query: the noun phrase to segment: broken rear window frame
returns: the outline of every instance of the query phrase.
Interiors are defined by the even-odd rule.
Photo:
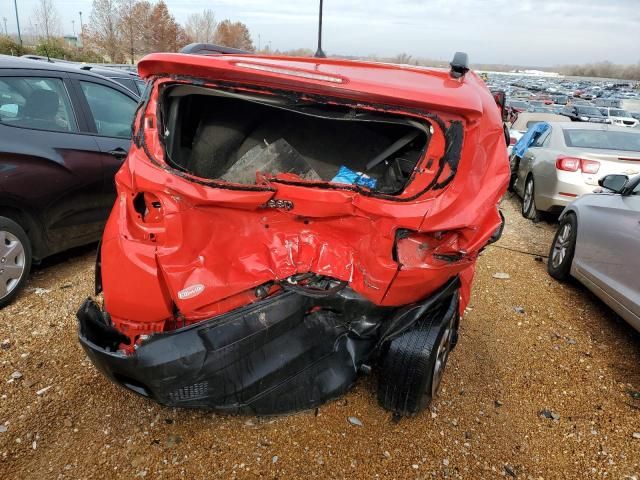
[[[429,184],[420,191],[408,197],[400,196],[415,179],[417,168],[415,168],[399,194],[382,193],[356,184],[352,185],[320,181],[295,181],[273,178],[269,183],[325,189],[349,191],[365,196],[402,203],[414,201],[431,190],[444,189],[455,177],[464,141],[464,130],[462,122],[458,120],[451,120],[448,127],[443,119],[436,114],[426,112],[419,109],[402,107],[402,114],[428,122],[433,129],[433,122],[442,131],[446,141],[444,154],[438,161],[438,169]],[[178,85],[191,85],[208,88],[213,88],[234,93],[250,93],[290,98],[293,102],[324,104],[347,107],[365,112],[376,112],[382,116],[386,113],[398,118],[398,106],[361,102],[355,103],[347,99],[292,91],[233,82],[218,82],[187,76],[158,74],[149,79],[150,86],[147,90],[148,95],[142,99],[140,111],[146,112],[152,94],[157,91],[156,116],[158,138],[167,157],[163,134],[164,128],[164,89]],[[144,135],[145,127],[143,112],[139,118],[138,129],[133,136],[133,143],[143,150],[150,161],[156,166],[168,172],[192,182],[213,188],[241,191],[277,191],[273,186],[245,185],[235,184],[222,180],[199,177],[165,161],[158,160],[149,149]],[[425,154],[428,149],[430,139],[429,137],[424,151],[416,163],[416,167],[425,161]],[[445,179],[440,180],[446,166],[450,166],[450,173]]]

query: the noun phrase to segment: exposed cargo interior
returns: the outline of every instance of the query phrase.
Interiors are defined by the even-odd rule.
[[[412,119],[343,106],[303,100],[298,97],[236,93],[191,85],[180,85],[167,88],[163,94],[162,105],[164,140],[168,162],[175,167],[202,178],[222,180],[237,184],[255,185],[258,173],[268,177],[284,173],[295,174],[302,180],[356,185],[385,193],[399,193],[406,184],[427,146],[430,135],[430,125]]]

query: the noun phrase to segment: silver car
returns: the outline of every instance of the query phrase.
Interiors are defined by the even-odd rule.
[[[595,193],[584,195],[567,206],[560,216],[558,229],[551,246],[547,267],[550,275],[559,280],[567,280],[571,275],[582,283],[636,329],[640,330],[640,175],[630,179],[624,175],[606,175],[600,182],[606,193]]]
[[[549,128],[538,136],[521,159],[512,154],[511,163],[514,180],[513,189],[523,199],[522,214],[527,218],[536,220],[540,211],[559,212],[574,199],[597,188],[599,179],[608,174],[624,174],[630,176],[640,173],[640,130],[583,122],[560,123],[548,122]]]

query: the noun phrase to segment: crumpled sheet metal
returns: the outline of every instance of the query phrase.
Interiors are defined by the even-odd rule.
[[[435,123],[430,145],[419,165],[420,171],[397,199],[378,198],[347,190],[280,182],[281,175],[265,181],[264,189],[242,190],[208,186],[185,176],[169,173],[154,123],[143,131],[147,151],[134,145],[123,167],[116,176],[119,198],[106,226],[102,249],[102,274],[105,304],[116,326],[132,336],[147,331],[161,331],[174,316],[174,304],[187,324],[257,301],[252,289],[266,282],[282,280],[294,274],[309,271],[347,281],[351,289],[380,306],[401,306],[424,299],[456,274],[462,279],[460,312],[467,306],[477,255],[502,222],[497,207],[508,183],[509,169],[500,114],[490,93],[483,87],[477,87],[485,113],[457,119],[464,122],[464,141],[456,175],[445,188],[419,194],[435,175],[425,164],[441,157],[445,149],[444,134]],[[394,258],[397,232],[401,229],[434,234],[456,231],[460,261],[430,260],[401,266]],[[137,192],[152,192],[162,204],[164,216],[160,224],[146,224],[138,219],[131,203]],[[146,112],[156,111],[157,91],[152,93]],[[456,118],[444,113],[444,121]],[[477,82],[474,75],[464,81]]]

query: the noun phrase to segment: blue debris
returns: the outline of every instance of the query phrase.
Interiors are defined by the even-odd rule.
[[[547,122],[539,122],[530,127],[528,130],[513,147],[513,153],[521,158],[525,155],[524,154],[528,149],[550,126]]]
[[[356,185],[367,187],[371,189],[375,188],[377,183],[377,179],[369,177],[369,176],[361,172],[355,172],[345,166],[341,166],[335,177],[331,181],[332,183],[336,183]]]

